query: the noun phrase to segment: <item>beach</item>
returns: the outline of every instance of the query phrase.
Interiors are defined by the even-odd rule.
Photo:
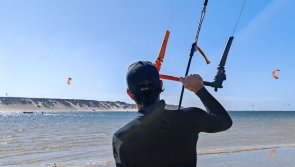
[[[294,154],[295,156],[295,149],[294,147],[291,147],[287,148],[265,149],[260,150],[244,151],[231,153],[219,154],[211,154],[198,156],[198,166],[203,167],[218,167],[216,166],[225,167],[247,167],[251,166],[260,167],[294,167],[295,165]]]
[[[138,115],[134,112],[50,112],[26,114],[19,112],[0,112],[0,166],[16,167],[20,166],[28,167],[39,166],[50,167],[54,166],[61,167],[92,167],[96,166],[107,167],[115,167],[111,145],[113,133],[122,126]],[[288,166],[294,166],[295,162],[293,158],[295,154],[295,112],[272,111],[256,112],[235,112],[230,112],[234,123],[232,128],[225,132],[209,134],[205,133],[200,133],[196,152],[198,161],[198,167],[214,167],[218,166],[235,167],[258,166],[263,167]]]

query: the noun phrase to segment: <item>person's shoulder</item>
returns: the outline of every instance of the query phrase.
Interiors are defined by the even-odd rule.
[[[165,112],[167,114],[181,114],[189,112],[203,112],[204,110],[200,108],[196,107],[189,107],[185,108],[181,108],[180,110],[175,109],[177,110],[166,109]]]
[[[139,118],[135,118],[135,119],[131,121],[122,127],[114,133],[114,136],[118,137],[116,138],[121,138],[125,134],[133,129],[140,124],[140,120]]]
[[[205,111],[197,107],[188,107],[186,108],[181,109],[183,113],[192,112],[201,112]]]
[[[198,117],[204,114],[205,113],[206,113],[205,111],[199,108],[195,107],[186,107],[188,108],[183,108],[179,110],[166,110],[166,115],[169,117],[185,118],[190,117],[196,117],[196,116]]]
[[[180,113],[184,116],[182,117],[188,118],[186,117],[195,118],[193,119],[198,118],[200,117],[200,118],[208,114],[206,111],[200,108],[196,107],[189,107],[181,109],[181,112]]]

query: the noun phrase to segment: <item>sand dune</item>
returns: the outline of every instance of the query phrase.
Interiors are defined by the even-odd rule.
[[[136,111],[136,105],[118,101],[114,102],[108,101],[82,100],[74,99],[60,99],[38,98],[32,98],[12,97],[0,97],[0,111]]]
[[[131,111],[137,111],[137,108],[135,104],[129,104],[124,102],[116,101],[115,102],[109,101],[84,100],[78,99],[62,99],[40,98],[34,98],[12,97],[0,97],[0,111],[16,111],[20,112],[27,111],[126,111],[124,112]],[[166,109],[177,109],[177,106],[173,105],[166,105]]]

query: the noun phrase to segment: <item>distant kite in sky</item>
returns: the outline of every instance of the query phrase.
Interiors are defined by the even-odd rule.
[[[72,78],[70,77],[68,77],[67,84],[70,85],[71,83]]]
[[[276,74],[277,71],[281,71],[278,69],[277,69],[273,71],[272,74],[275,79],[278,79],[279,78]]]

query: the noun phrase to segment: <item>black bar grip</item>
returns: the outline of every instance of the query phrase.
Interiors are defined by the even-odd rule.
[[[220,61],[219,65],[220,67],[224,67],[226,62],[229,51],[231,47],[232,42],[234,38],[232,35],[228,40],[228,41],[224,50],[223,55]]]
[[[195,41],[192,45],[191,51],[190,52],[189,59],[185,75],[185,78],[188,74],[192,58],[194,55],[194,53],[196,49],[196,43]],[[183,84],[180,96],[179,105],[178,110],[182,109],[181,108],[182,101],[184,92],[184,86]]]

